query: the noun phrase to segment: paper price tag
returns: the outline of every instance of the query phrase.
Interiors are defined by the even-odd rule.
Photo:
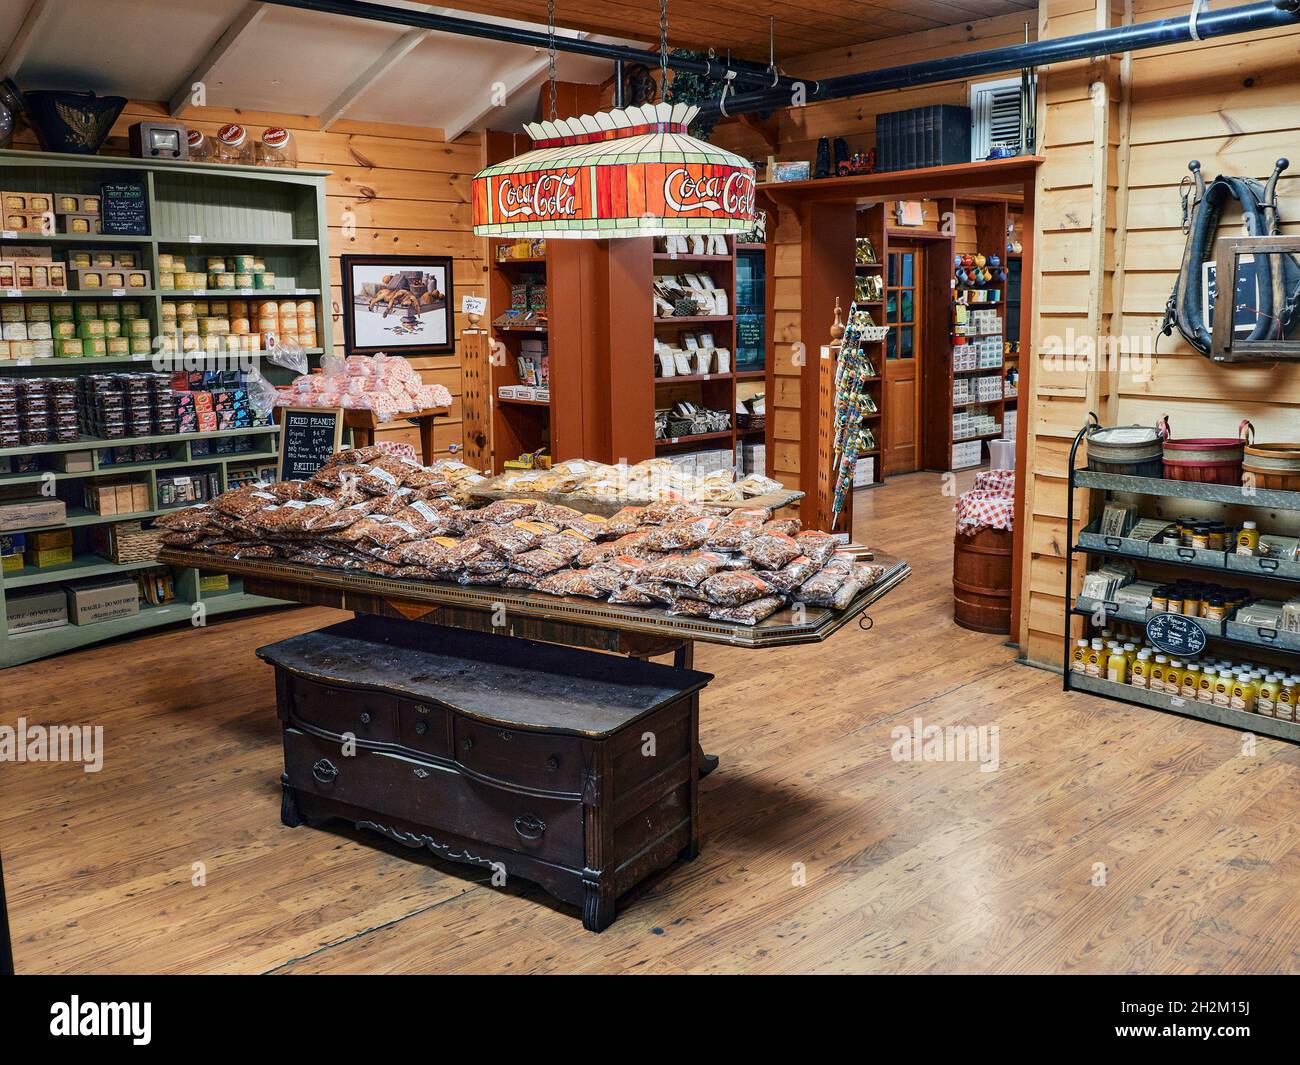
[[[188,243],[195,244],[202,243],[203,239],[202,235],[194,234],[190,234],[188,237]]]
[[[461,309],[463,313],[470,314],[483,314],[486,310],[487,302],[484,297],[469,295],[462,296],[462,304]]]
[[[22,290],[15,288],[11,288],[7,290],[6,295],[10,298],[20,298],[22,294]]]
[[[18,237],[17,231],[11,230],[0,231],[0,238],[12,240]]]
[[[127,290],[123,288],[116,288],[111,290],[111,295],[114,297],[123,297],[127,295]]]

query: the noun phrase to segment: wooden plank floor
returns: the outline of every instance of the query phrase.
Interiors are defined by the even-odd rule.
[[[523,881],[497,891],[472,869],[409,858],[355,834],[283,829],[278,821],[280,753],[270,670],[254,658],[253,647],[339,620],[328,609],[282,611],[114,644],[0,673],[0,721],[103,724],[107,750],[102,773],[56,764],[0,764],[0,836],[19,971],[51,972],[1277,972],[1300,968],[1300,749],[1262,737],[1247,756],[1239,732],[1082,695],[1063,696],[1056,675],[1018,665],[1000,639],[963,631],[950,623],[951,504],[937,475],[916,474],[860,496],[857,519],[869,542],[909,558],[916,576],[877,609],[871,633],[854,626],[816,647],[749,652],[701,645],[696,666],[718,675],[703,697],[702,736],[723,765],[702,787],[703,852],[625,900],[618,921],[601,936],[583,932],[575,916]],[[920,717],[925,725],[998,725],[1001,767],[986,773],[970,762],[894,762],[890,729]]]

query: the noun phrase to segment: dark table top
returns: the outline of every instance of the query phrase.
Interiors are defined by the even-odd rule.
[[[505,727],[542,729],[605,738],[665,704],[704,687],[713,679],[711,674],[524,639],[424,623],[365,616],[257,649],[261,658],[296,675],[323,683],[398,693],[417,700],[442,703],[475,718]]]

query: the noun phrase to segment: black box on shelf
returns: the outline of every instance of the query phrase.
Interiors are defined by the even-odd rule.
[[[878,115],[876,121],[877,143],[877,170],[882,172],[965,163],[970,161],[972,109],[958,105],[940,104]]]

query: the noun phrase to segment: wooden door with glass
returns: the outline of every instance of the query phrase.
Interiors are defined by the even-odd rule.
[[[889,331],[885,339],[884,389],[885,393],[882,451],[882,466],[885,474],[913,472],[921,467],[921,371],[920,366],[924,257],[920,244],[891,241],[886,257],[884,322]]]

